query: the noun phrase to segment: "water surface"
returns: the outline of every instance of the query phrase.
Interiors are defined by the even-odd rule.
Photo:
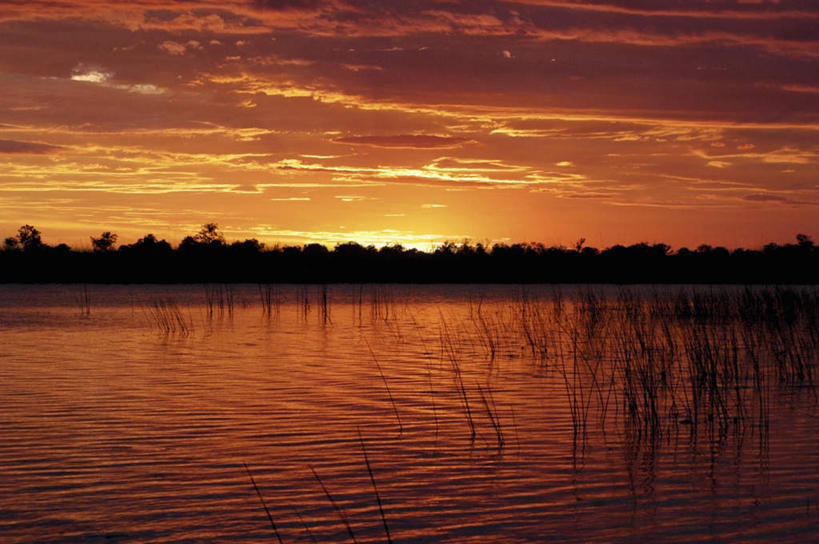
[[[622,363],[624,317],[609,312],[623,296],[618,288],[594,288],[604,318],[590,320],[586,290],[573,287],[441,286],[285,286],[266,289],[255,286],[13,286],[0,286],[0,540],[4,542],[272,542],[277,541],[243,464],[249,467],[284,542],[351,542],[348,531],[312,471],[316,473],[349,522],[358,542],[386,542],[385,531],[361,446],[364,442],[393,542],[805,542],[819,540],[819,423],[813,378],[794,379],[794,361],[773,368],[763,356],[758,387],[745,370],[717,400],[699,398],[695,411],[688,376],[677,371],[658,395],[655,424],[644,403],[629,407],[624,372],[605,369]],[[646,358],[684,369],[699,333],[672,320],[673,330],[636,318],[650,331],[640,333],[658,346],[667,332],[674,350],[659,357],[657,347],[632,354],[638,370]],[[807,331],[816,325],[797,321],[786,329],[805,366],[817,363]],[[753,348],[753,329],[722,322],[716,329],[735,331],[741,364]],[[676,288],[630,288],[638,303],[672,297]],[[739,293],[739,288],[697,288],[707,293]]]

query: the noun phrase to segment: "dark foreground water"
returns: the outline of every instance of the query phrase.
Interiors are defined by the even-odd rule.
[[[262,288],[251,286],[216,286],[0,286],[0,542],[278,542],[243,464],[248,465],[284,542],[351,542],[345,519],[358,542],[387,542],[378,497],[394,543],[632,542],[809,542],[819,540],[819,423],[813,369],[817,364],[815,310],[805,306],[816,290],[801,289],[795,299],[772,293],[767,306],[739,288],[685,290],[678,288],[575,288],[350,286]],[[377,497],[362,450],[363,441],[378,491]]]

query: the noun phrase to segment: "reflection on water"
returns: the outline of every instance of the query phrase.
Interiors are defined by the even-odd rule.
[[[243,463],[247,465],[283,542],[352,542],[386,542],[386,524],[393,542],[570,542],[813,541],[819,539],[819,426],[815,385],[819,330],[815,289],[610,288],[462,286],[4,286],[0,288],[0,538],[4,542],[277,542],[273,529]]]

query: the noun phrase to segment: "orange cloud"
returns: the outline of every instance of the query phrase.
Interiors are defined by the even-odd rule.
[[[338,143],[354,145],[363,145],[377,147],[403,149],[432,149],[453,148],[462,146],[473,141],[466,138],[454,137],[447,137],[431,135],[397,135],[393,136],[352,136],[337,138],[332,141]]]

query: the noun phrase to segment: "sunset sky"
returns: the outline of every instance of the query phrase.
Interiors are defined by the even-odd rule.
[[[0,236],[11,236],[24,222],[37,226],[46,242],[89,247],[88,237],[110,229],[126,244],[149,232],[175,243],[205,222],[218,222],[229,240],[254,237],[266,243],[399,243],[424,249],[441,240],[528,241],[572,245],[580,236],[596,247],[639,241],[757,247],[769,241],[790,242],[798,232],[819,236],[819,3],[815,0],[425,0],[13,1],[0,2]]]

